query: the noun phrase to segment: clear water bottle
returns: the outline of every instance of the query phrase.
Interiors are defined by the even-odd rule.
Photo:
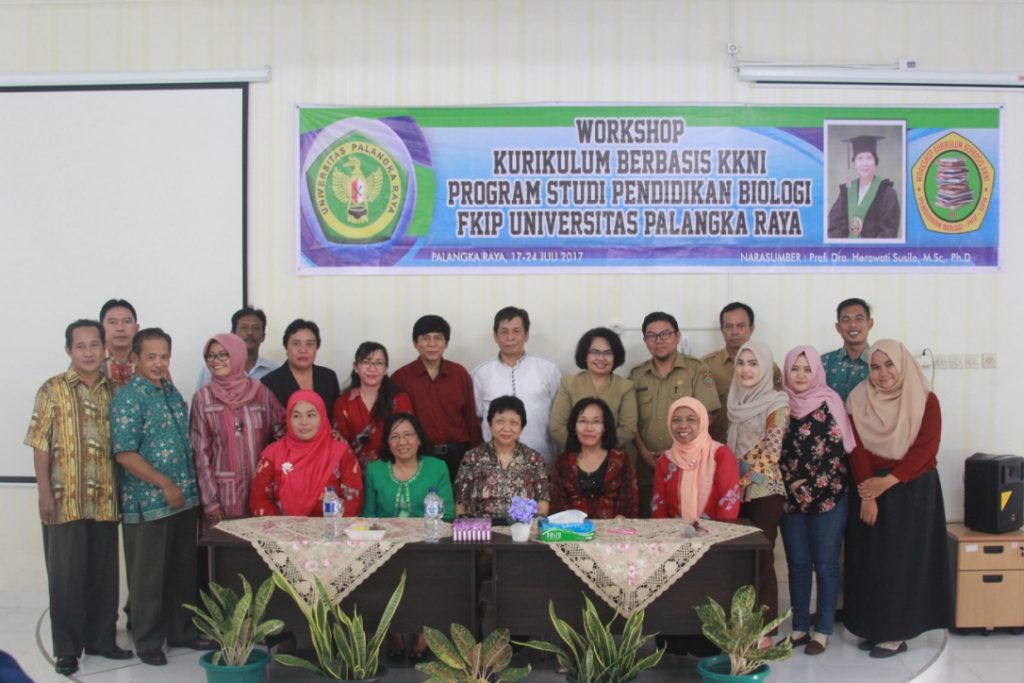
[[[424,499],[424,525],[425,541],[430,542],[438,542],[441,536],[441,524],[444,514],[444,500],[437,494],[436,487],[430,487],[428,494]]]
[[[337,538],[340,534],[340,526],[341,506],[340,501],[332,486],[327,486],[323,498],[323,513],[324,535],[326,539],[332,540]]]

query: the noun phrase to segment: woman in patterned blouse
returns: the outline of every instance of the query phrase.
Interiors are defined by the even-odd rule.
[[[772,353],[767,346],[751,339],[741,347],[735,360],[735,369],[727,404],[729,418],[728,445],[738,458],[744,492],[741,516],[747,518],[764,533],[773,548],[775,543],[785,500],[785,491],[779,466],[782,438],[788,426],[789,416],[789,401],[785,393],[774,389]],[[766,620],[776,619],[778,611],[778,593],[773,553],[767,550],[759,555],[759,599],[768,606]],[[771,645],[771,640],[766,635],[761,644],[764,648]]]
[[[607,519],[618,517],[636,518],[638,514],[637,485],[635,474],[628,457],[624,452],[615,449],[616,439],[615,421],[611,409],[603,400],[593,397],[580,399],[574,406],[567,422],[568,439],[565,452],[558,456],[551,475],[551,513],[572,509],[584,511],[590,518]]]
[[[506,518],[511,499],[516,496],[534,499],[538,502],[538,515],[547,515],[549,504],[549,484],[543,456],[518,441],[526,422],[525,406],[519,397],[503,396],[495,399],[490,404],[487,417],[492,436],[490,441],[474,448],[466,453],[459,468],[455,483],[456,514],[478,517]]]
[[[673,440],[672,448],[660,456],[656,464],[652,502],[652,518],[680,518],[691,523],[703,517],[719,520],[732,520],[738,517],[741,498],[737,460],[729,447],[714,441],[709,434],[710,419],[705,406],[694,397],[682,397],[670,406],[668,417],[669,430]]]
[[[847,520],[848,486],[846,455],[855,445],[853,430],[841,398],[826,384],[826,374],[817,351],[811,346],[798,346],[787,354],[784,365],[784,388],[790,403],[789,425],[783,440],[780,464],[787,495],[784,515],[780,524],[788,565],[789,587],[793,609],[793,631],[790,638],[795,645],[806,644],[805,654],[816,655],[824,652],[833,629],[839,589],[839,556]],[[817,581],[817,605],[813,638],[810,633],[810,601],[812,568]]]

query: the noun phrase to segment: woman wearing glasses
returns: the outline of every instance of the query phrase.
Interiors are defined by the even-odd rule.
[[[609,519],[617,517],[638,518],[637,483],[633,468],[626,453],[615,448],[615,419],[608,405],[601,399],[589,397],[576,402],[568,419],[567,429],[571,429],[565,451],[556,459],[551,476],[551,513],[572,509],[584,511],[590,518]]]
[[[212,381],[197,391],[192,400],[190,415],[190,436],[193,443],[197,477],[205,516],[215,523],[225,518],[247,516],[250,487],[259,455],[272,439],[283,437],[285,430],[285,410],[271,391],[259,381],[248,377],[244,369],[247,353],[245,342],[235,334],[217,334],[205,344],[204,356]]]
[[[371,462],[377,460],[381,451],[383,427],[389,416],[395,413],[412,413],[411,401],[405,393],[399,391],[388,376],[389,357],[385,347],[377,342],[366,341],[357,348],[349,387],[334,404],[333,418],[336,429],[352,448],[363,469]]]
[[[583,371],[574,375],[563,377],[552,406],[549,423],[549,431],[559,452],[565,449],[569,433],[568,420],[572,408],[579,400],[589,397],[600,398],[608,405],[615,417],[615,446],[620,449],[633,439],[637,429],[637,402],[632,382],[614,373],[614,370],[625,363],[625,351],[618,334],[608,328],[598,327],[588,331],[579,340],[575,355],[576,365]]]

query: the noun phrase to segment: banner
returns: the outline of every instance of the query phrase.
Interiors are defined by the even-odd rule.
[[[731,106],[526,106],[518,107],[382,109],[298,107],[298,269],[301,274],[465,272],[602,271],[737,269],[987,268],[999,266],[1001,109],[996,107],[886,108]]]

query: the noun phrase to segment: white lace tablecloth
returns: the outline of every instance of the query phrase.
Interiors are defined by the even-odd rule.
[[[596,534],[594,540],[582,542],[550,543],[552,550],[577,576],[610,606],[626,616],[643,609],[663,593],[701,559],[713,545],[759,531],[756,527],[702,520],[700,524],[709,531],[708,535],[691,538],[684,536],[684,524],[678,519],[666,520],[594,520]]]
[[[333,600],[343,599],[406,544],[424,540],[423,520],[418,518],[399,518],[377,519],[345,518],[341,521],[342,529],[358,522],[370,523],[385,527],[385,537],[379,541],[353,541],[343,534],[339,539],[325,539],[322,518],[294,517],[255,517],[220,522],[216,528],[248,541],[272,570],[281,572],[301,596],[309,601],[316,595],[315,577],[319,577]],[[450,525],[442,523],[442,536],[451,536]]]

